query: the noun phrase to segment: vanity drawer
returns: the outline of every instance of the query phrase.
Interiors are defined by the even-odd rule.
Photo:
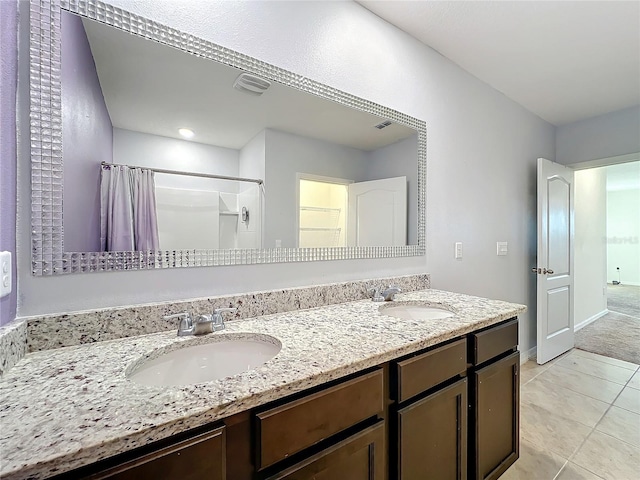
[[[345,429],[382,412],[383,408],[383,369],[378,369],[374,371],[321,391],[260,413],[256,413],[257,455],[257,468],[261,470]]]
[[[474,365],[478,365],[498,356],[502,353],[516,349],[518,344],[518,319],[513,319],[503,323],[489,328],[482,331],[473,333],[469,335],[469,362]]]
[[[463,338],[449,344],[398,362],[396,367],[397,388],[396,397],[398,402],[402,402],[449,379],[466,372],[466,339]]]

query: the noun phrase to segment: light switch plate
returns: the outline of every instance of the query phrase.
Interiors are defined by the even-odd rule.
[[[506,256],[508,253],[508,242],[497,242],[497,255],[500,256]]]
[[[463,246],[462,242],[456,242],[455,245],[454,255],[455,259],[462,259],[463,253]]]
[[[0,252],[0,297],[3,297],[11,293],[12,289],[12,271],[11,256],[11,252],[7,251],[2,251],[4,252]]]

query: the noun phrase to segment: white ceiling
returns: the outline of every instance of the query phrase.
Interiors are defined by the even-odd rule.
[[[196,132],[192,141],[229,148],[239,149],[266,127],[369,151],[388,145],[415,134],[415,130],[396,123],[382,129],[374,128],[385,119],[274,82],[262,96],[253,96],[234,89],[233,84],[241,71],[232,67],[191,55],[175,48],[145,39],[88,19],[82,21],[90,44],[106,105],[114,127],[180,139],[177,129],[186,127]]]
[[[466,70],[550,123],[561,125],[640,104],[640,1],[413,1],[357,0],[360,4],[439,52]]]

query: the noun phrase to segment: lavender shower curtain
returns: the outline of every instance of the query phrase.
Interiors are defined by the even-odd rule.
[[[155,185],[154,174],[151,170],[121,166],[102,166],[101,173],[101,250],[107,251],[158,250],[159,246],[155,194]]]

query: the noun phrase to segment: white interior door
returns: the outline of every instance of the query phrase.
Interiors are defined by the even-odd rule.
[[[407,181],[405,176],[349,184],[348,199],[349,204],[347,230],[347,245],[352,246],[387,246],[406,245],[407,239]]]
[[[538,162],[538,247],[537,251],[538,265],[533,269],[537,276],[537,363],[543,364],[572,348],[574,344],[574,317],[573,300],[574,296],[573,285],[574,194],[573,171],[565,166],[540,158]]]

